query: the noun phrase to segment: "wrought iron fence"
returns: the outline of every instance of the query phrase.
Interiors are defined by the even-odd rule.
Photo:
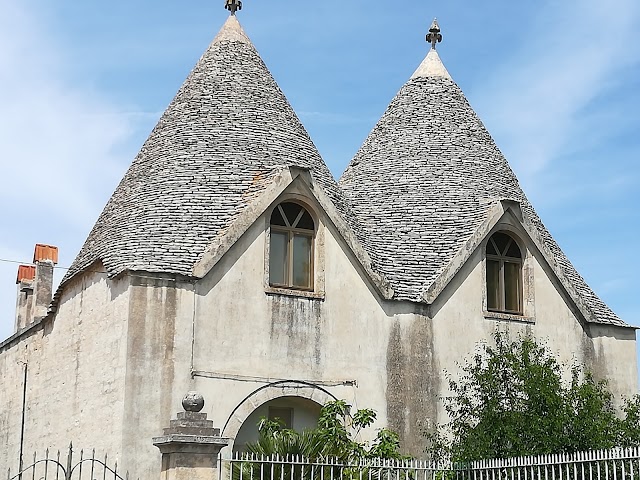
[[[84,449],[77,452],[78,456],[74,458],[74,446],[70,443],[65,459],[59,450],[53,455],[47,449],[43,457],[38,457],[38,452],[34,452],[32,462],[26,466],[21,466],[19,471],[15,474],[8,468],[7,480],[129,480],[129,472],[124,472],[124,477],[118,471],[117,461],[111,467],[108,463],[108,455],[97,459],[95,449],[85,455]]]
[[[548,455],[479,461],[466,464],[436,463],[415,460],[407,461],[371,460],[355,463],[346,463],[332,458],[311,460],[299,456],[281,457],[264,457],[253,455],[236,455],[232,459],[222,460],[219,471],[221,480],[640,480],[640,448],[628,448],[553,455]]]
[[[559,454],[473,462],[467,470],[474,477],[465,477],[471,480],[640,480],[640,447],[590,451],[571,454]]]
[[[373,459],[365,462],[348,463],[332,458],[310,460],[300,456],[278,457],[264,457],[253,455],[239,455],[229,460],[223,461],[220,467],[220,480],[434,480],[436,473],[427,462],[411,461],[390,461]]]

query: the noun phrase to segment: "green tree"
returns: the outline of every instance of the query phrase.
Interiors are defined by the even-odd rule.
[[[520,337],[512,341],[505,333],[495,332],[494,345],[482,344],[476,354],[461,366],[462,374],[459,378],[449,378],[451,396],[445,399],[445,407],[450,419],[449,423],[434,433],[427,435],[431,444],[428,451],[434,459],[448,457],[455,461],[464,462],[480,459],[497,458],[609,448],[619,445],[626,429],[629,440],[637,443],[640,439],[640,400],[636,399],[628,402],[626,420],[621,420],[616,417],[611,394],[608,390],[605,382],[598,382],[587,372],[578,367],[572,368],[571,382],[563,382],[561,366],[545,346],[538,344],[532,337]]]
[[[623,409],[624,417],[620,424],[620,429],[618,433],[618,445],[622,447],[640,446],[640,395],[636,395],[626,401]]]

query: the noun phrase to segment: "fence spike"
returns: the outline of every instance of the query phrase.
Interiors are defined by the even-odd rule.
[[[44,472],[44,477],[41,477],[45,480],[47,479],[48,468],[49,462],[49,449],[47,448],[45,452]]]
[[[79,472],[78,476],[79,480],[83,479],[82,478],[83,457],[84,450],[82,448],[80,451],[80,460],[78,466],[79,464]]]
[[[56,466],[56,480],[60,479],[59,478],[59,474],[60,470],[59,469],[60,461],[60,457],[61,453],[59,449],[57,451],[56,457],[56,461],[58,466]]]

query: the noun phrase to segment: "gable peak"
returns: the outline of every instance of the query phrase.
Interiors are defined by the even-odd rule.
[[[213,42],[214,44],[226,41],[246,43],[251,45],[251,41],[244,31],[236,15],[232,14],[228,18],[216,36]]]
[[[413,79],[422,77],[443,78],[451,79],[451,76],[442,62],[435,48],[432,48],[423,61],[410,78]]]

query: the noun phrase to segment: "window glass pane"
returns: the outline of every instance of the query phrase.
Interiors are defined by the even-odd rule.
[[[287,260],[287,246],[288,234],[271,230],[270,240],[270,254],[269,275],[271,284],[286,284]]]
[[[288,202],[280,204],[285,214],[290,225],[292,225],[295,220],[302,209],[300,205],[294,203]]]
[[[293,286],[305,288],[311,288],[311,252],[312,238],[304,235],[294,235],[293,256]]]
[[[272,214],[271,219],[270,221],[271,225],[286,226],[278,207],[277,208],[277,205]]]
[[[494,241],[498,248],[498,254],[502,255],[505,252],[507,245],[511,240],[511,238],[507,235],[503,233],[499,232],[497,233],[496,233],[491,237]]]
[[[486,265],[487,287],[487,306],[489,310],[496,310],[500,309],[500,284],[499,280],[500,272],[500,265],[498,261],[491,260],[487,260]]]
[[[521,252],[516,242],[512,241],[511,245],[510,245],[506,255],[507,257],[516,258],[522,258],[521,256]]]
[[[521,296],[521,265],[518,263],[505,262],[504,267],[505,301],[505,310],[513,312],[521,313],[521,308],[520,300]]]
[[[314,227],[314,222],[311,216],[308,212],[305,211],[304,215],[302,217],[296,227],[297,228],[310,230],[314,230],[315,226]]]

